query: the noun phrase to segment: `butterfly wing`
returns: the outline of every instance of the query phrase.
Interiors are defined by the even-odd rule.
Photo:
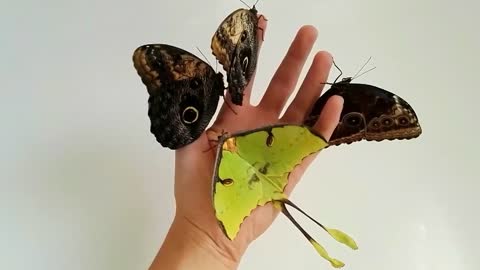
[[[215,73],[212,67],[191,53],[176,47],[164,44],[146,44],[134,50],[133,59],[134,66],[146,87],[149,94],[149,106],[148,113],[151,123],[151,131],[162,146],[175,149],[185,146],[198,138],[208,125],[216,110],[220,96],[223,95],[224,87],[223,77],[222,73]]]
[[[243,101],[243,93],[245,88],[253,75],[257,64],[258,42],[257,34],[258,24],[257,11],[254,9],[239,9],[233,12],[228,16],[224,20],[219,26],[212,38],[211,47],[213,53],[224,69],[227,73],[227,79],[229,91],[232,97],[232,102],[237,105],[242,105]]]
[[[312,132],[308,127],[292,125],[276,125],[237,134],[220,141],[220,145],[214,175],[213,199],[216,216],[224,231],[229,239],[234,239],[238,232],[243,221],[256,207],[275,200],[280,200],[284,198],[283,191],[288,181],[289,173],[306,157],[323,149],[328,144],[321,136]]]
[[[392,93],[377,87],[371,85],[347,83],[337,83],[317,100],[313,107],[312,111],[304,124],[311,126],[316,122],[321,112],[327,101],[331,96],[336,95],[342,96],[344,100],[344,104],[339,123],[336,128],[328,144],[333,145],[348,144],[362,140],[373,141],[377,141],[403,139],[410,139],[418,137],[422,131],[416,114],[412,107],[402,98]]]

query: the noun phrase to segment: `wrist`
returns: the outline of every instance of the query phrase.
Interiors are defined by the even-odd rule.
[[[239,257],[233,256],[224,250],[206,233],[183,217],[176,216],[161,247],[149,270],[161,270],[165,269],[172,270],[194,269],[225,270],[232,270],[238,268]]]

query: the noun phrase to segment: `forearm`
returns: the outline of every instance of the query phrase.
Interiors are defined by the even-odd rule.
[[[212,242],[207,236],[192,229],[190,225],[176,217],[160,249],[149,270],[187,270],[191,269],[200,270],[206,269],[211,270],[232,270],[237,268],[238,262],[228,259],[219,252]]]

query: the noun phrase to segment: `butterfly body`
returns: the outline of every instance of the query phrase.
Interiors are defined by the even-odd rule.
[[[198,138],[208,125],[217,108],[220,96],[222,96],[225,88],[222,74],[214,71],[212,67],[191,53],[173,46],[164,44],[147,44],[137,48],[133,55],[134,66],[146,87],[149,94],[148,105],[149,103],[148,113],[151,124],[150,130],[155,136],[157,141],[163,146],[173,149],[177,149],[186,145]]]
[[[258,42],[257,34],[258,24],[257,11],[254,6],[252,9],[239,9],[233,12],[224,19],[217,29],[212,38],[211,45],[212,52],[223,67],[227,74],[228,90],[231,96],[232,102],[237,105],[242,105],[243,101],[243,96],[244,90],[253,75],[257,64]]]
[[[364,84],[351,83],[352,78],[348,77],[337,83],[332,84],[331,88],[322,95],[315,103],[309,117],[305,120],[305,124],[312,126],[316,121],[327,101],[331,96],[336,95],[342,96],[344,100],[343,110],[340,117],[340,121],[330,139],[329,145],[339,145],[344,143],[349,144],[353,142],[364,140],[371,141],[396,140],[417,138],[422,131],[416,114],[412,107],[403,99],[397,95],[375,86]]]

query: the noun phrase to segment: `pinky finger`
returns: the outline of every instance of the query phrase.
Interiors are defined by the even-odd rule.
[[[328,142],[339,122],[341,113],[343,108],[343,98],[335,95],[329,98],[318,119],[313,128],[318,132],[319,132]]]

